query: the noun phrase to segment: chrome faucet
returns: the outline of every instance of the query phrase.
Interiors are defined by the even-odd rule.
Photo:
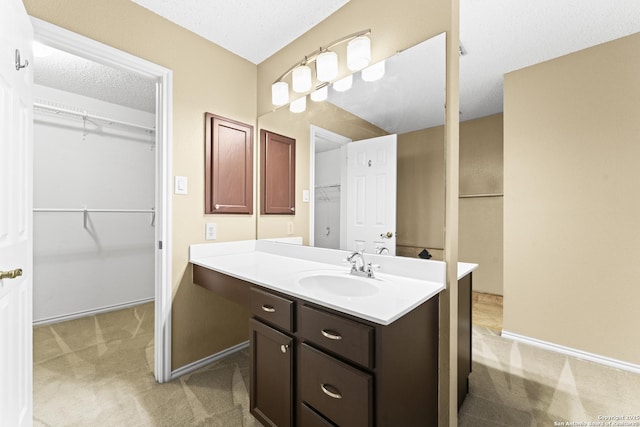
[[[371,263],[366,264],[364,254],[364,250],[356,251],[352,253],[347,257],[347,261],[351,263],[351,267],[350,274],[356,275],[361,277],[374,278],[374,275]],[[360,263],[357,262],[359,257]]]
[[[377,250],[377,254],[383,255],[388,254],[389,254],[389,249],[383,246],[384,247],[379,247]]]

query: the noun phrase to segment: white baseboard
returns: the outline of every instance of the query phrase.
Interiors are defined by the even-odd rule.
[[[154,301],[155,297],[153,297],[107,306],[89,310],[57,316],[41,319],[33,320],[33,326],[37,326],[58,323],[64,321],[73,320],[79,318],[123,309]]]
[[[229,348],[215,354],[191,363],[175,370],[171,374],[171,380],[192,372],[193,372],[210,364],[231,354],[244,349],[249,346],[249,341],[246,341]]]
[[[601,364],[607,366],[636,373],[640,373],[640,365],[630,363],[592,353],[587,352],[529,337],[503,330],[501,335],[506,338],[555,352]]]

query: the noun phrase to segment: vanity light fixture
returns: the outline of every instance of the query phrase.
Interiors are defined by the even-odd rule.
[[[289,85],[284,79],[291,73],[292,90],[296,93],[307,94],[315,85],[310,65],[315,61],[316,80],[321,83],[331,83],[338,75],[338,54],[330,49],[343,43],[347,43],[347,67],[352,71],[360,70],[366,67],[371,59],[371,42],[368,36],[372,30],[366,29],[338,39],[306,56],[280,76],[272,85],[272,103],[277,106],[285,105],[289,100]],[[353,77],[349,76],[337,87],[345,87],[341,90],[348,90],[352,85],[346,81],[351,81]]]
[[[300,113],[305,111],[306,109],[306,96],[297,99],[291,102],[289,106],[290,111],[294,113]]]
[[[312,101],[316,102],[320,102],[325,101],[328,97],[328,85],[325,85],[321,87],[312,92],[311,91],[310,97]]]
[[[372,82],[380,79],[384,76],[385,72],[385,61],[383,60],[368,67],[363,69],[361,72],[361,76],[362,80],[368,82]]]
[[[333,89],[339,92],[344,92],[348,90],[352,87],[353,79],[353,75],[349,75],[333,83]]]

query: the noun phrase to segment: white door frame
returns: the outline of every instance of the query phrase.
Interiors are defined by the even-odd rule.
[[[316,137],[321,137],[325,139],[329,139],[336,143],[345,144],[352,142],[352,139],[328,130],[319,127],[311,124],[310,129],[310,158],[309,165],[310,173],[309,184],[310,188],[309,225],[309,246],[315,246],[315,153]],[[343,167],[341,167],[341,174],[343,171]]]
[[[156,242],[155,257],[155,332],[154,340],[155,356],[154,374],[157,381],[161,383],[171,380],[171,319],[172,235],[171,182],[172,158],[172,71],[166,68],[36,18],[31,17],[35,40],[53,47],[99,63],[128,71],[151,78],[156,79],[156,205],[155,238]]]

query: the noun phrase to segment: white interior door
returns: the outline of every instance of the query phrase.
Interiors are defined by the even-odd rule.
[[[22,2],[18,0],[1,0],[0,5],[0,237],[0,318],[0,426],[32,426],[32,221],[31,217],[32,201],[31,165],[32,161],[32,101],[33,73],[26,61],[32,62],[32,49],[33,31]]]
[[[369,253],[375,253],[385,247],[390,255],[395,255],[396,239],[396,192],[397,170],[397,135],[389,135],[381,137],[358,141],[347,144],[346,240],[346,245],[345,249],[355,251],[363,250]]]

